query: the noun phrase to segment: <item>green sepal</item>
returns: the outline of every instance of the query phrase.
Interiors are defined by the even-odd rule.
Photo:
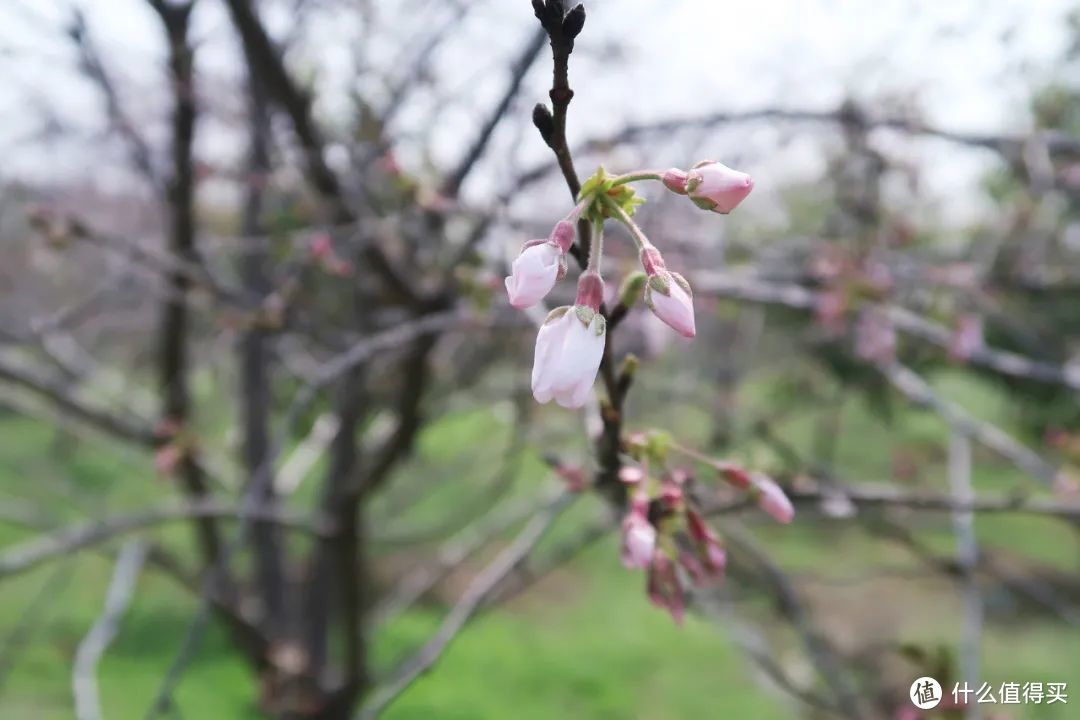
[[[542,324],[545,325],[552,323],[561,318],[571,309],[570,306],[561,306],[552,310],[547,316]]]
[[[615,217],[612,208],[608,205],[609,201],[613,203],[629,216],[633,216],[637,207],[644,204],[645,200],[637,195],[633,188],[628,182],[617,186],[613,185],[614,177],[607,174],[602,165],[582,186],[578,196],[579,203],[587,198],[589,202],[583,213],[583,217],[591,222],[601,222],[606,219]]]
[[[594,313],[595,326],[594,331],[597,337],[603,337],[606,333],[606,318],[602,315],[598,313]]]
[[[596,312],[589,307],[581,305],[574,308],[578,319],[587,327],[591,324]]]
[[[654,275],[649,278],[648,289],[654,291],[659,292],[666,296],[671,296],[671,277],[669,273],[665,272],[661,272]]]
[[[691,200],[701,209],[711,211],[716,207],[717,203],[708,198],[697,196],[691,196]]]
[[[644,272],[636,271],[626,276],[621,284],[618,295],[619,303],[628,309],[633,308],[642,293],[647,280],[647,277]]]

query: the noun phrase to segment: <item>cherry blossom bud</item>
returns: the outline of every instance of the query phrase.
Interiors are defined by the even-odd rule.
[[[561,307],[552,312],[539,330],[536,342],[531,384],[534,397],[539,403],[546,403],[554,398],[559,405],[569,408],[578,408],[584,405],[593,386],[603,353],[606,337],[606,321],[598,311],[599,299],[595,308],[580,302],[583,294],[589,301],[597,291],[588,273],[579,283],[579,304],[573,307]],[[602,280],[598,292],[602,296]]]
[[[553,468],[557,476],[564,480],[567,490],[571,492],[582,492],[588,487],[588,481],[584,469],[580,466],[561,463],[557,463]]]
[[[622,522],[622,563],[628,569],[644,569],[648,568],[653,558],[656,545],[656,530],[647,518],[646,511],[636,504]]]
[[[647,591],[651,601],[655,606],[668,609],[676,623],[681,625],[685,609],[683,591],[678,579],[675,567],[671,560],[661,551],[657,550],[649,567],[647,586]]]
[[[688,550],[681,550],[678,555],[679,564],[684,568],[694,584],[698,586],[705,586],[709,584],[711,579],[705,568],[696,556]]]
[[[843,334],[845,327],[845,317],[848,301],[843,291],[839,289],[832,289],[822,292],[817,298],[814,309],[815,320],[822,328],[826,335],[834,337]]]
[[[726,554],[722,548],[715,532],[707,526],[698,512],[692,509],[688,509],[686,515],[690,537],[696,547],[708,574],[714,578],[719,578],[726,567]]]
[[[512,273],[504,280],[512,306],[521,309],[533,306],[546,296],[558,280],[565,276],[567,265],[565,255],[575,239],[575,227],[573,222],[565,219],[557,222],[547,239],[538,239],[527,242],[518,258],[512,264]]]
[[[560,273],[560,263],[563,256],[557,245],[545,240],[538,240],[527,243],[518,257],[513,261],[511,275],[505,278],[505,284],[510,301],[515,308],[524,309],[537,304],[549,293],[556,283]]]
[[[949,340],[948,347],[948,357],[955,362],[968,362],[974,353],[982,349],[984,342],[982,318],[977,315],[965,314],[958,318],[952,335]]]
[[[726,554],[715,537],[710,537],[707,541],[705,547],[705,556],[708,568],[711,573],[717,576],[721,575],[726,567]]]
[[[775,481],[761,473],[753,473],[752,478],[759,507],[777,521],[784,524],[791,523],[795,513],[794,508],[789,498]]]
[[[667,270],[662,255],[654,246],[647,245],[641,250],[640,258],[648,279],[645,288],[644,301],[658,318],[685,337],[692,338],[696,333],[691,287],[682,275]]]
[[[679,484],[670,475],[666,475],[662,480],[659,498],[663,507],[669,510],[676,510],[682,502],[683,498],[683,491]]]
[[[661,178],[662,183],[671,191],[681,195],[686,195],[689,178],[687,173],[677,169],[672,168],[664,172]]]
[[[752,484],[752,479],[750,474],[743,468],[735,463],[727,462],[717,462],[715,466],[722,478],[735,487],[745,490],[750,488]]]
[[[646,475],[640,467],[627,465],[620,468],[618,475],[620,481],[628,485],[636,485],[645,479]]]
[[[857,357],[865,361],[875,363],[888,363],[894,359],[896,350],[896,334],[891,322],[881,311],[871,308],[865,310],[860,314],[855,327],[855,353]]]
[[[646,287],[644,298],[647,305],[660,320],[685,337],[692,338],[696,335],[696,329],[691,288],[684,277],[677,273],[664,271],[650,277]]]
[[[729,213],[747,197],[755,185],[749,175],[732,169],[718,162],[706,161],[695,166],[688,174],[687,192],[691,199],[701,208],[723,214]]]
[[[154,459],[155,470],[161,475],[168,476],[175,473],[183,456],[183,452],[180,446],[175,443],[169,443],[159,448],[155,454]]]

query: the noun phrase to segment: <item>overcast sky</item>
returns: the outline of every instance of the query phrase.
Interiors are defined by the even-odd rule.
[[[1048,77],[1064,48],[1062,17],[1076,0],[707,0],[596,0],[586,3],[590,17],[575,60],[575,102],[571,130],[580,137],[626,120],[762,107],[832,108],[847,94],[870,99],[901,92],[916,99],[932,123],[952,130],[1000,132],[1025,130],[1027,89]],[[70,0],[2,0],[0,14],[0,177],[60,178],[72,168],[100,172],[96,159],[71,157],[74,148],[57,144],[49,154],[28,140],[40,131],[40,108],[49,108],[65,126],[90,132],[101,123],[100,102],[90,87],[76,79],[74,54],[58,32]],[[94,36],[123,86],[137,118],[159,112],[163,49],[155,19],[142,0],[81,0]],[[465,34],[442,51],[440,69],[449,84],[480,99],[460,108],[460,123],[504,84],[505,78],[487,71],[486,58],[510,58],[534,27],[526,0],[477,0]],[[334,17],[313,26],[304,46],[328,88],[341,88],[325,95],[345,101],[357,24]],[[204,42],[199,69],[227,76],[235,48],[219,0],[201,0],[196,19],[197,34]],[[990,157],[960,153],[932,175],[937,184],[972,183]],[[426,11],[439,18],[447,3],[410,0],[373,0],[374,11],[386,19],[405,8],[413,22]],[[543,98],[549,69],[541,62],[528,79],[525,100]],[[457,125],[448,121],[436,149],[448,155],[456,150]],[[205,152],[213,152],[213,136],[202,138]],[[626,52],[611,55],[616,43]]]

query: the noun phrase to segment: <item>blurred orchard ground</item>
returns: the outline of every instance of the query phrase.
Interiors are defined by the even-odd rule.
[[[576,38],[561,3],[293,0],[8,0],[0,9],[0,718],[16,718],[918,718],[908,687],[920,675],[938,678],[946,700],[926,717],[1073,718],[1077,698],[949,707],[954,685],[1063,684],[1080,693],[1080,86],[1080,13],[1068,2],[783,2],[756,9],[724,3],[594,2]],[[642,167],[684,167],[716,158],[755,177],[755,191],[730,217],[708,214],[657,186],[643,186],[642,228],[694,288],[698,337],[688,342],[613,292],[638,263],[623,229],[609,222],[607,348],[595,401],[579,412],[534,403],[527,382],[537,319],[509,308],[501,282],[523,241],[547,234],[600,163],[614,174]],[[687,585],[683,625],[649,603],[643,574],[622,569],[618,534],[628,495],[618,476],[635,433],[650,432],[776,478],[797,506],[793,523],[778,526],[700,466],[688,466],[727,552],[726,578],[706,588]],[[537,102],[554,112],[553,127],[532,125]],[[549,306],[573,300],[565,281]],[[566,64],[573,100],[559,87]]]

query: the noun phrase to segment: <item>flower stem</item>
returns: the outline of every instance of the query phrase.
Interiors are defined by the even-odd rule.
[[[593,224],[593,234],[586,272],[594,272],[599,274],[603,251],[603,220],[595,220]]]
[[[639,250],[643,250],[652,246],[650,242],[641,229],[634,221],[628,213],[606,194],[601,196],[604,202],[609,209],[613,217],[626,226]]]
[[[592,197],[587,197],[578,202],[575,206],[563,219],[569,222],[576,222],[581,214],[592,201]]]
[[[664,170],[640,170],[620,175],[611,178],[611,186],[614,187],[634,182],[645,180],[662,180]]]

